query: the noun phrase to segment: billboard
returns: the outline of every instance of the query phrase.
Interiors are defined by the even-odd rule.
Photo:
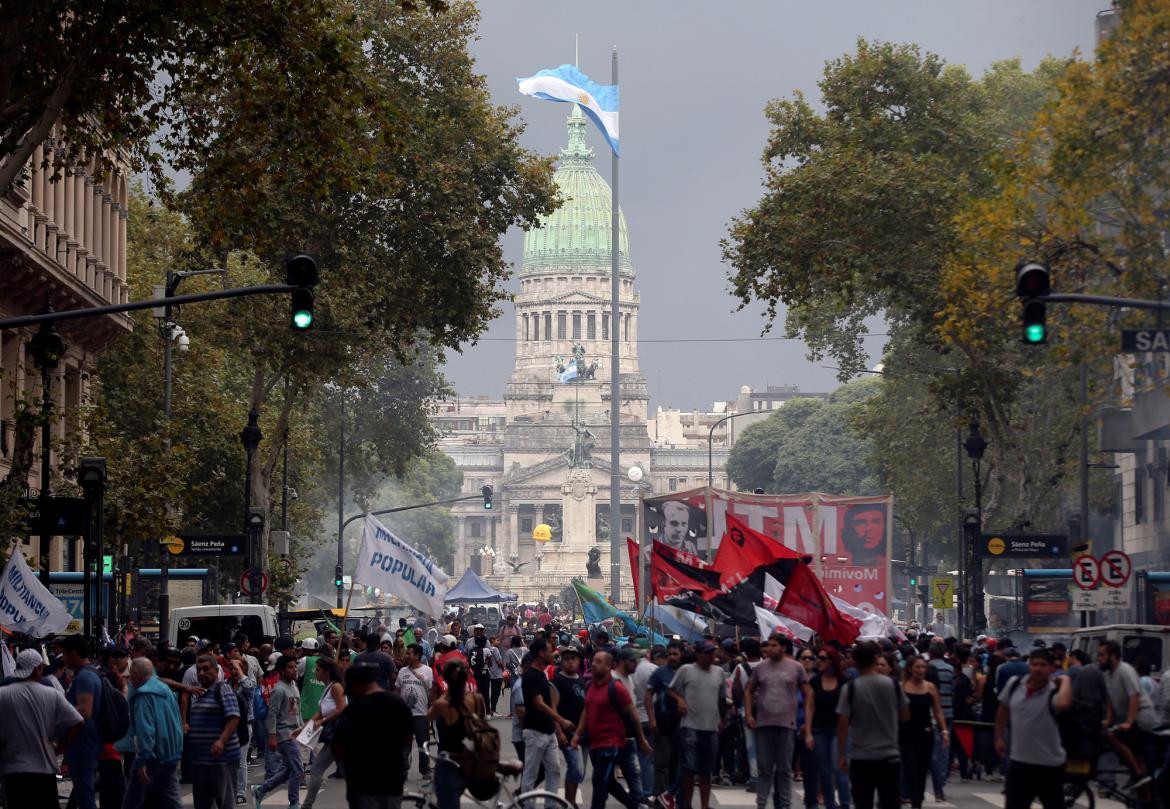
[[[1071,570],[1051,570],[1038,569],[1023,571],[1023,594],[1024,624],[1027,631],[1033,633],[1063,633],[1080,627],[1080,613],[1074,611],[1072,591],[1076,586],[1072,578]]]
[[[797,552],[811,556],[816,571],[828,592],[855,606],[870,606],[888,614],[890,610],[889,568],[893,507],[892,496],[852,497],[812,493],[792,495],[761,495],[710,488],[702,488],[644,499],[643,532],[646,542],[659,541],[708,561],[713,559],[726,528],[726,515],[730,512],[751,528],[769,536]]]

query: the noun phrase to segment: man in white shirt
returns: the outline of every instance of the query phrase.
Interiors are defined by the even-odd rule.
[[[423,651],[421,645],[416,643],[406,647],[406,665],[399,669],[396,680],[397,691],[411,711],[414,735],[419,753],[419,773],[424,781],[431,777],[429,760],[426,751],[429,727],[427,716],[434,677],[432,669],[423,663]],[[407,743],[403,749],[403,762],[404,774],[409,774],[411,746]]]

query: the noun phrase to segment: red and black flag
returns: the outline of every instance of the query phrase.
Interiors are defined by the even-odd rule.
[[[722,588],[729,590],[753,577],[760,579],[757,583],[762,591],[763,580],[762,576],[765,569],[782,583],[786,581],[791,571],[804,557],[772,538],[749,527],[729,512],[726,516],[727,531],[723,536],[712,567],[719,571]]]
[[[826,640],[835,640],[844,645],[850,645],[855,642],[860,632],[860,621],[840,612],[809,565],[802,561],[792,569],[785,586],[785,590],[776,612],[809,628]]]

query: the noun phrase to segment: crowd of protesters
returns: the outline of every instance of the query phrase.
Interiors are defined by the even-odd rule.
[[[256,647],[244,633],[225,643],[191,637],[182,648],[156,647],[142,637],[102,649],[95,659],[80,635],[14,651],[13,670],[0,691],[0,774],[7,808],[58,807],[57,776],[63,766],[72,782],[69,808],[180,807],[180,783],[189,781],[196,809],[275,805],[311,809],[329,777],[343,779],[350,807],[396,807],[414,758],[424,784],[432,784],[440,809],[455,809],[467,784],[453,757],[466,745],[466,716],[510,716],[511,740],[523,768],[519,788],[560,790],[573,805],[587,776],[594,809],[611,799],[631,809],[650,803],[668,809],[709,809],[713,785],[754,791],[757,806],[789,809],[796,781],[802,781],[805,809],[921,808],[929,785],[936,801],[943,802],[949,777],[1003,779],[1008,809],[1057,801],[1064,758],[1082,754],[1056,716],[1066,711],[1085,727],[1119,726],[1112,744],[1134,773],[1133,788],[1150,780],[1139,743],[1158,721],[1152,689],[1112,644],[1102,644],[1096,668],[1080,650],[1033,648],[1027,658],[982,636],[972,644],[925,633],[852,645],[795,642],[784,635],[651,643],[647,635],[612,638],[603,626],[571,632],[550,610],[508,614],[490,629],[461,615],[343,633],[328,627],[317,637],[282,636]],[[955,743],[956,722],[970,730],[967,746]],[[437,739],[436,772],[425,747]]]

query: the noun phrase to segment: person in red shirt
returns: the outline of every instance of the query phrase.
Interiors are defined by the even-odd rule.
[[[641,724],[631,696],[624,686],[612,678],[613,658],[608,652],[599,651],[594,654],[591,665],[592,681],[585,697],[585,709],[571,742],[573,748],[578,749],[582,737],[588,735],[590,742],[590,756],[593,767],[591,809],[603,809],[610,794],[628,809],[635,809],[646,800],[641,793],[641,784],[635,750],[625,742],[628,736],[634,736],[643,752],[648,755],[653,752],[642,732]],[[616,771],[619,767],[629,788],[629,793],[616,781]]]

